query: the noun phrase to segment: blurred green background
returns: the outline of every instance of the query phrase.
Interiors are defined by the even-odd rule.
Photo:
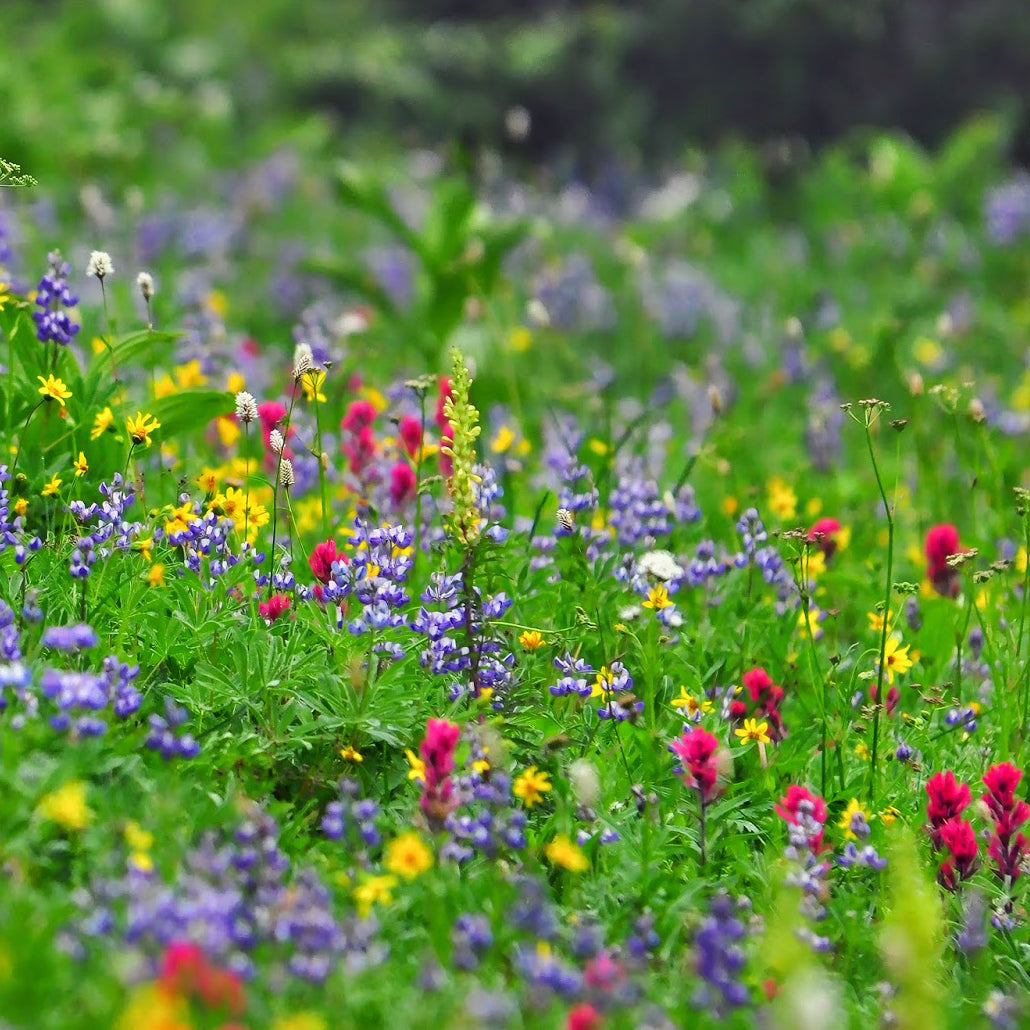
[[[54,172],[129,179],[142,163],[181,173],[212,163],[226,168],[285,143],[351,155],[455,141],[498,149],[514,159],[595,176],[616,167],[652,167],[680,155],[685,145],[710,145],[741,137],[757,142],[772,167],[805,161],[809,148],[871,126],[903,129],[923,144],[935,145],[971,113],[1001,111],[1012,128],[1012,157],[1029,160],[1030,5],[1021,0],[671,0],[588,2],[576,0],[301,0],[249,0],[236,4],[206,0],[5,0],[0,50],[0,153],[44,179]]]

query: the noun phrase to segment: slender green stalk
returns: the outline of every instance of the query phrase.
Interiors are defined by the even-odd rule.
[[[324,457],[320,420],[318,396],[318,382],[316,376],[316,372],[313,370],[307,374],[312,387],[316,426],[317,453],[319,469],[320,492],[322,512],[322,531],[323,539],[329,540],[331,531],[330,507],[326,469],[326,461]]]
[[[883,689],[886,666],[885,656],[889,622],[890,599],[893,586],[894,528],[894,513],[886,493],[880,473],[873,445],[871,431],[871,423],[867,412],[865,423],[866,442],[880,495],[886,515],[888,527],[888,546],[884,601],[884,615],[881,633],[877,679],[877,690],[873,713],[873,734],[870,760],[869,805],[875,805],[880,714],[884,703]]]

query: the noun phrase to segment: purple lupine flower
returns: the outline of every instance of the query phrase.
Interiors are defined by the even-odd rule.
[[[693,1004],[720,1014],[746,1005],[750,1002],[749,990],[741,981],[745,958],[741,943],[745,937],[745,924],[738,918],[736,905],[727,895],[721,894],[714,898],[695,938],[695,967],[703,982],[694,996]]]
[[[99,641],[94,629],[85,623],[76,625],[47,627],[44,631],[41,642],[43,646],[59,651],[73,654],[95,647]]]
[[[41,310],[32,312],[37,328],[37,339],[42,343],[54,342],[66,347],[80,330],[80,326],[72,322],[69,312],[78,304],[78,297],[70,291],[67,280],[71,270],[70,265],[62,259],[59,251],[53,251],[48,256],[48,270],[39,281],[34,305]]]

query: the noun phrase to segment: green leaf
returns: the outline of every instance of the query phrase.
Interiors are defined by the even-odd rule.
[[[213,419],[221,415],[229,415],[233,410],[234,401],[231,393],[220,391],[193,391],[164,398],[153,403],[149,410],[160,423],[160,433],[163,438],[204,428]]]

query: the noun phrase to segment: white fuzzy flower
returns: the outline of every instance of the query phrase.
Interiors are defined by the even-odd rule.
[[[137,274],[136,282],[142,296],[145,301],[149,302],[155,293],[154,281],[152,275],[146,271],[142,271]]]
[[[94,276],[101,280],[114,273],[114,268],[112,260],[110,256],[107,252],[99,251],[92,251],[85,271],[87,276]]]
[[[682,576],[685,572],[668,550],[655,550],[642,555],[637,561],[637,572],[661,582],[668,582]]]
[[[281,455],[285,446],[285,442],[281,432],[277,429],[273,429],[270,434],[269,439],[269,445],[272,451],[277,455]]]
[[[293,360],[293,376],[296,381],[314,370],[314,361],[312,349],[307,343],[300,343],[295,348]]]
[[[600,781],[597,768],[587,759],[578,759],[571,764],[568,770],[569,781],[578,804],[590,807],[596,806],[600,799],[601,793]]]
[[[282,458],[279,471],[279,481],[281,486],[287,490],[293,487],[295,480],[295,474],[291,459],[286,458]]]
[[[258,410],[255,398],[248,391],[241,391],[236,394],[235,403],[235,412],[240,421],[246,424],[255,421],[258,417]]]

